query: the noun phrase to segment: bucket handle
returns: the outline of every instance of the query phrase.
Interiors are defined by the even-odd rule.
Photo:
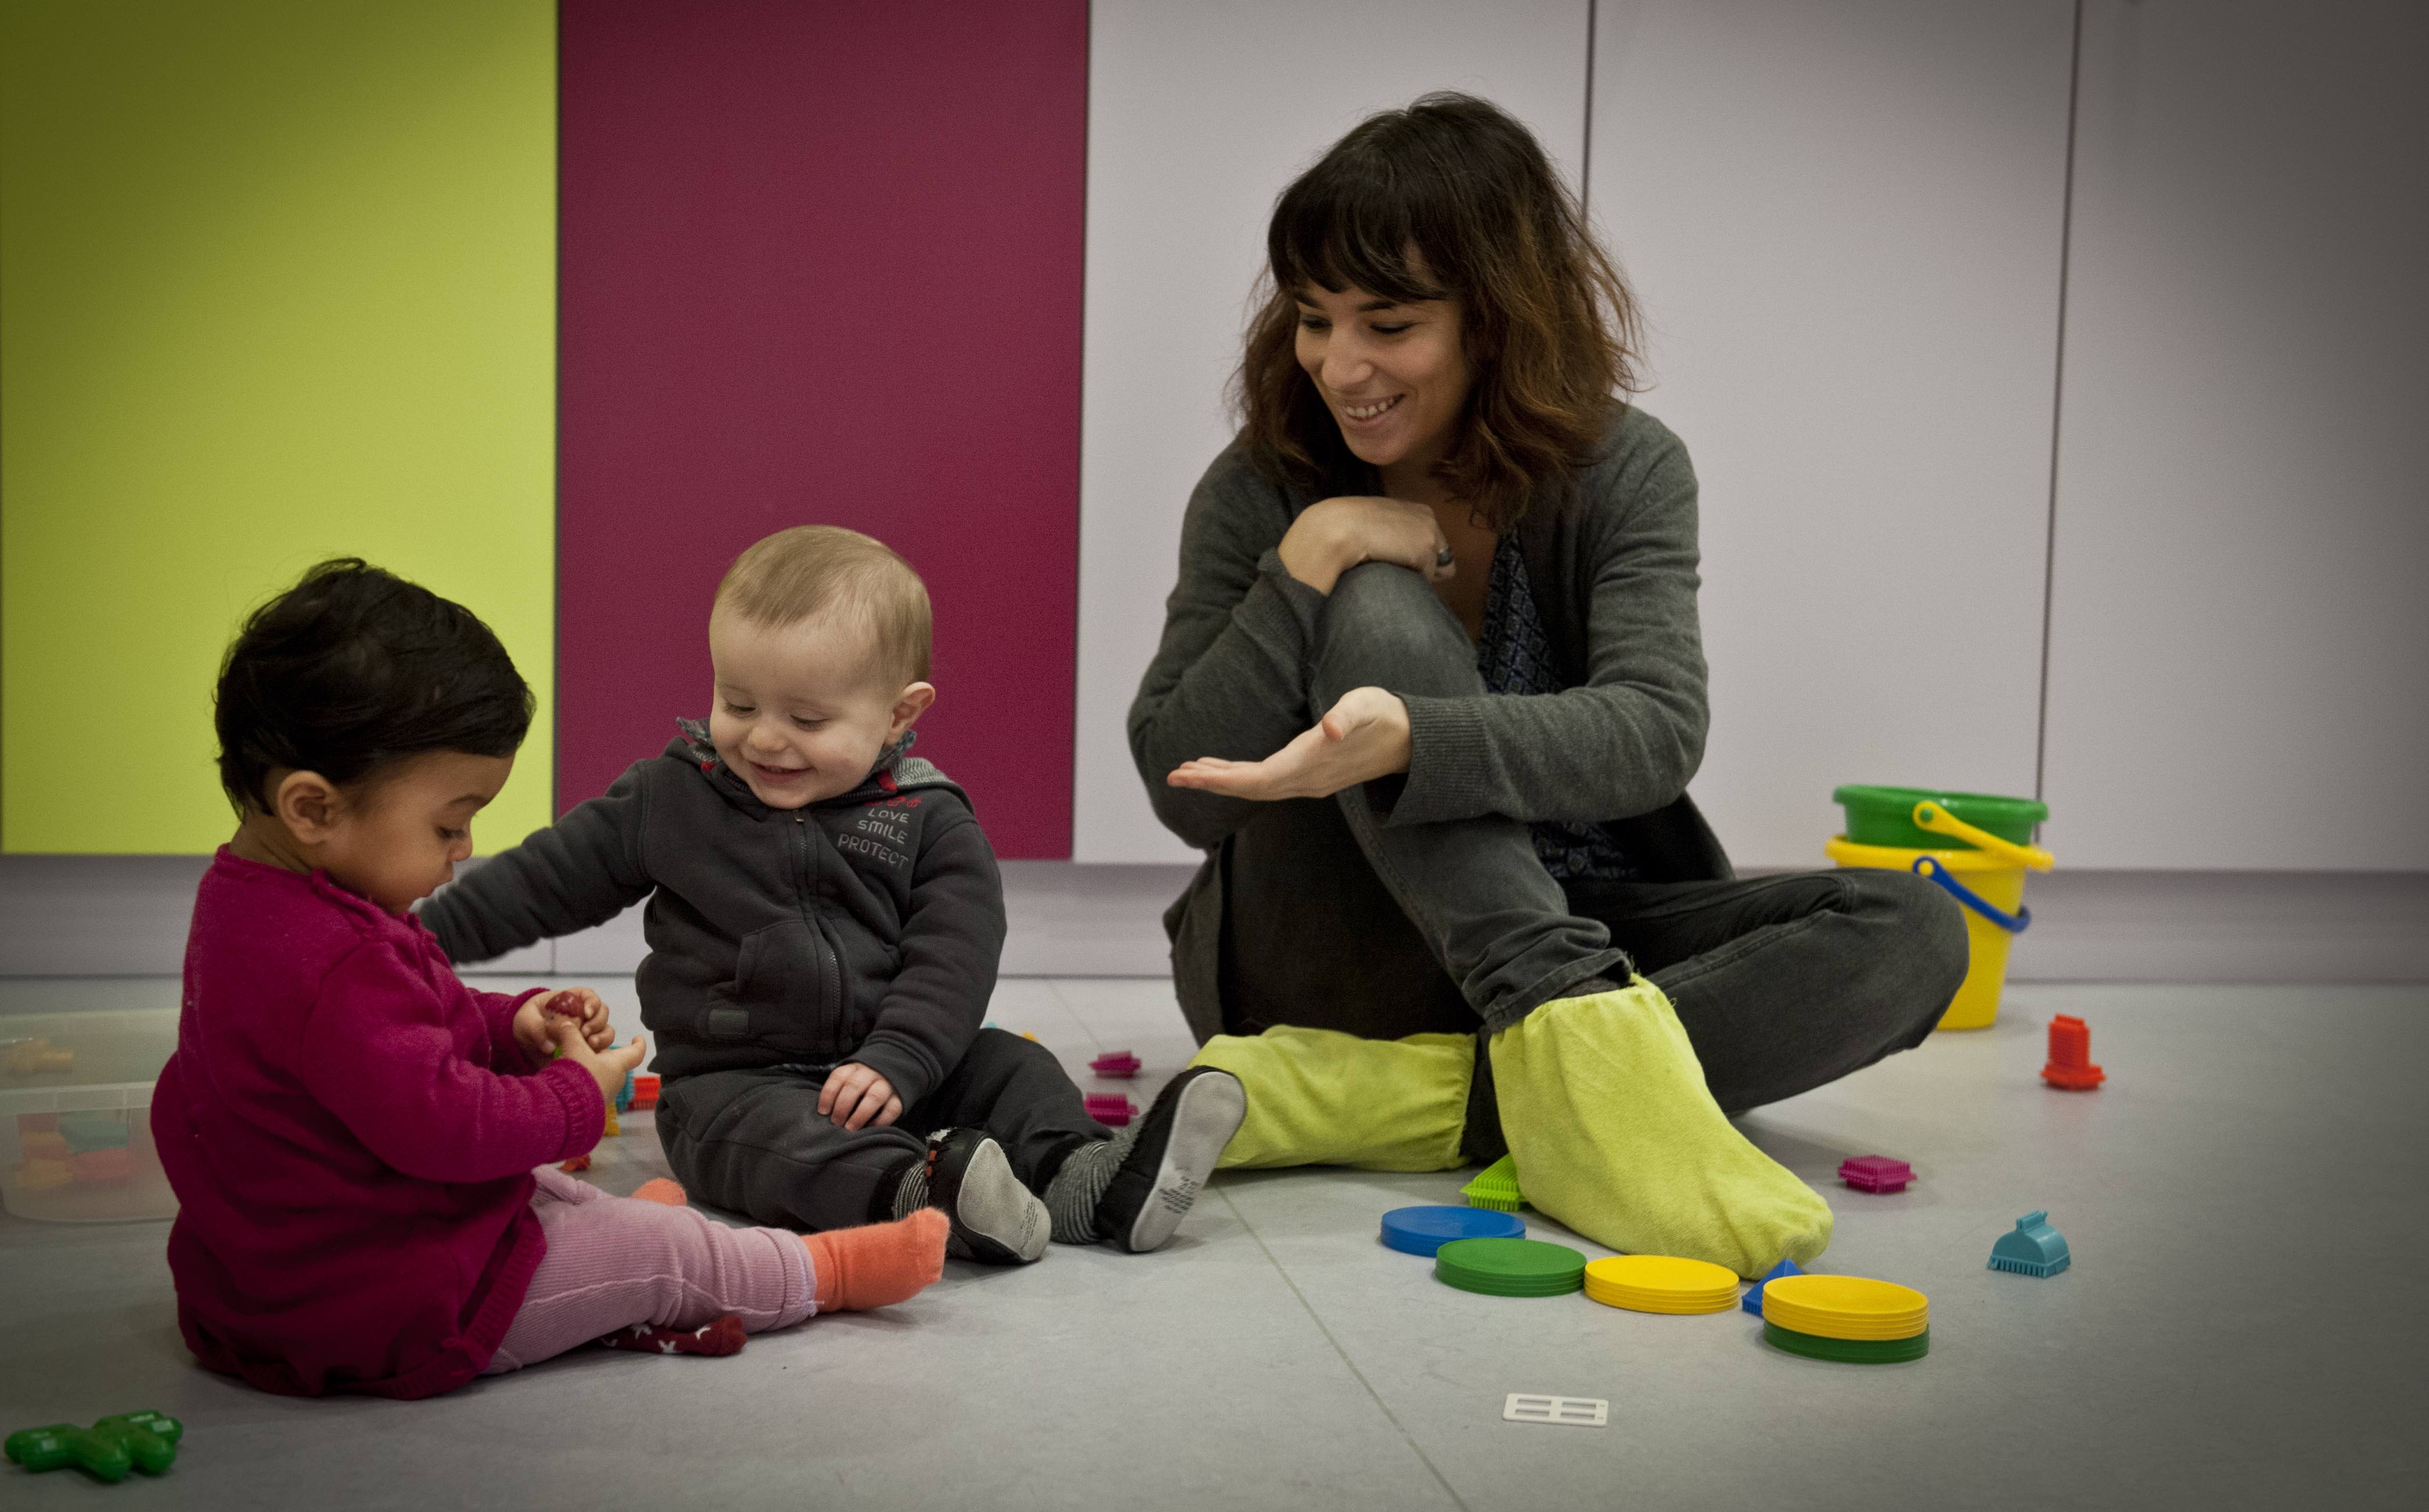
[[[2020,907],[2013,915],[2004,912],[1955,879],[1945,866],[1928,854],[1917,858],[1912,866],[1913,872],[1937,884],[1962,905],[1972,910],[1998,928],[2011,934],[2023,933],[2032,922],[2029,908]]]
[[[1928,799],[1917,802],[1910,817],[1917,827],[1928,831],[1947,834],[1969,842],[1980,849],[2018,866],[2048,872],[2056,864],[2054,855],[2039,846],[2020,846],[1954,816],[1941,805]]]

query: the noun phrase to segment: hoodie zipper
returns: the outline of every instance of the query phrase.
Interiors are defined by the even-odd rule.
[[[797,906],[814,945],[818,977],[819,1010],[824,1020],[821,1050],[843,1051],[844,1010],[839,961],[814,912],[815,881],[806,810],[794,810],[792,815],[795,823]]]

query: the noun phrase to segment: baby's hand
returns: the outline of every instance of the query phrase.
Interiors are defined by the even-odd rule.
[[[853,1131],[867,1126],[889,1126],[901,1116],[904,1107],[887,1080],[873,1069],[858,1062],[847,1062],[831,1073],[822,1086],[818,1106],[821,1115],[830,1116],[837,1126]]]
[[[593,1050],[604,1051],[615,1044],[607,1005],[595,991],[585,986],[558,991],[551,995],[545,1012],[577,1018],[585,1040]]]
[[[605,1003],[589,988],[574,988],[538,994],[526,1000],[517,1011],[514,1023],[515,1038],[534,1061],[549,1058],[554,1042],[550,1022],[560,1019],[577,1023],[587,1045],[594,1050],[605,1050],[615,1043]]]
[[[562,1059],[579,1063],[592,1075],[610,1108],[628,1076],[637,1068],[646,1054],[644,1042],[638,1035],[623,1046],[593,1050],[574,1018],[551,1014],[546,1019],[547,1027]]]

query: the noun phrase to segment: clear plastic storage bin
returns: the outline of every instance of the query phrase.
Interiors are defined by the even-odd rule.
[[[177,1011],[165,1009],[0,1016],[0,1203],[14,1216],[52,1222],[99,1222],[171,1218],[178,1210],[153,1142],[148,1114],[157,1076],[176,1046]]]

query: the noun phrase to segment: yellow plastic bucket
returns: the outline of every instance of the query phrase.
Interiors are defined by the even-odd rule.
[[[1972,894],[1975,903],[1959,897],[1968,930],[1970,952],[1968,975],[1936,1027],[1946,1029],[1980,1028],[1993,1024],[2003,989],[2012,936],[2029,917],[2022,906],[2026,867],[2005,857],[1973,849],[1934,850],[1854,844],[1841,834],[1826,842],[1826,852],[1838,867],[1914,872],[1925,858],[1958,885],[1948,890]]]

